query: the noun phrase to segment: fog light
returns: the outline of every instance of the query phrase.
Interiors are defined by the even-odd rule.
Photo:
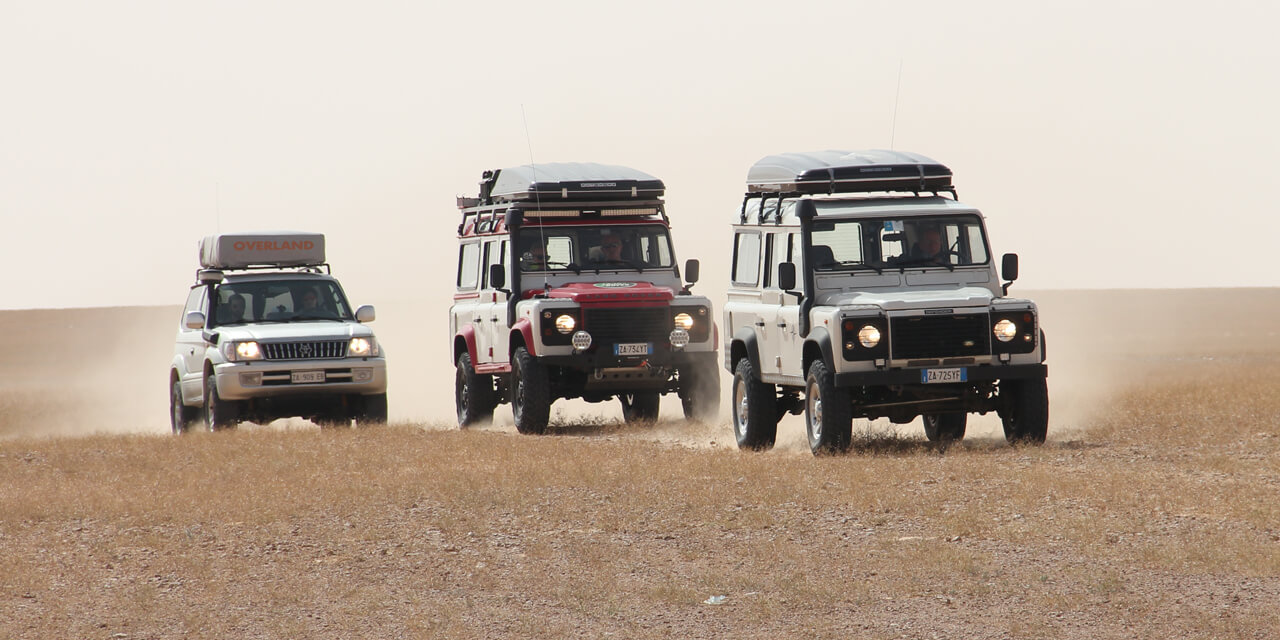
[[[373,370],[368,368],[356,368],[352,370],[353,381],[358,382],[368,382],[373,380]]]
[[[689,334],[685,329],[677,328],[670,333],[669,340],[672,346],[678,349],[681,349],[688,345],[690,340]]]
[[[571,342],[575,350],[582,351],[590,347],[592,343],[592,338],[590,334],[583,330],[579,330],[572,335]]]
[[[239,379],[241,386],[260,386],[262,381],[262,375],[259,371],[254,373],[239,373]]]

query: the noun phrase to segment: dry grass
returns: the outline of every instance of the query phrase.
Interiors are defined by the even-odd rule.
[[[1059,407],[1047,446],[1013,448],[984,430],[943,452],[924,444],[918,426],[862,426],[852,455],[814,458],[789,445],[763,455],[729,449],[729,426],[664,423],[648,429],[565,415],[549,437],[520,437],[507,428],[460,432],[444,425],[399,424],[383,429],[252,428],[186,437],[131,435],[0,439],[0,637],[654,637],[988,637],[993,638],[1274,637],[1280,614],[1280,400],[1275,393],[1280,347],[1274,337],[1207,358],[1143,344],[1147,356],[1112,350],[1111,382],[1084,407]],[[1099,381],[1054,374],[1055,407]],[[1083,360],[1083,348],[1058,339],[1066,370]]]

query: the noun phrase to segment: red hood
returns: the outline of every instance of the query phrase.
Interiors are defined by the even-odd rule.
[[[641,302],[670,302],[675,296],[671,288],[654,285],[648,282],[616,281],[618,282],[577,282],[551,289],[547,296],[551,298],[567,298],[579,303],[632,301]],[[523,292],[525,299],[542,292],[543,290],[536,289]]]

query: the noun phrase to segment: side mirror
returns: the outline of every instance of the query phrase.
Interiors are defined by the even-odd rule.
[[[376,318],[375,308],[371,305],[361,305],[356,311],[355,317],[357,322],[362,323],[373,322]]]
[[[1003,254],[1001,271],[1003,279],[1010,282],[1015,281],[1018,277],[1019,266],[1018,257],[1016,253]]]
[[[699,279],[700,262],[696,259],[688,259],[685,264],[685,279],[690,284],[696,283]]]
[[[201,312],[197,311],[192,311],[185,314],[184,321],[184,326],[188,329],[200,329],[204,328],[206,321],[205,315]]]
[[[778,265],[778,287],[784,291],[791,292],[796,288],[796,268],[794,263],[790,262],[783,262]]]
[[[494,289],[501,289],[505,287],[505,267],[501,264],[493,264],[489,266],[488,283],[488,287]]]

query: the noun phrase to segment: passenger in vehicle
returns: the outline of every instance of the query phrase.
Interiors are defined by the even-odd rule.
[[[601,241],[600,245],[590,251],[590,258],[592,262],[605,263],[619,263],[626,262],[623,257],[624,245],[621,237],[613,232],[608,232],[601,236]]]
[[[547,255],[546,248],[543,243],[536,240],[532,240],[527,245],[521,257],[521,269],[524,271],[542,271],[547,269]]]
[[[218,307],[218,320],[219,324],[227,324],[240,323],[245,321],[246,302],[243,294],[231,294],[227,301]]]

